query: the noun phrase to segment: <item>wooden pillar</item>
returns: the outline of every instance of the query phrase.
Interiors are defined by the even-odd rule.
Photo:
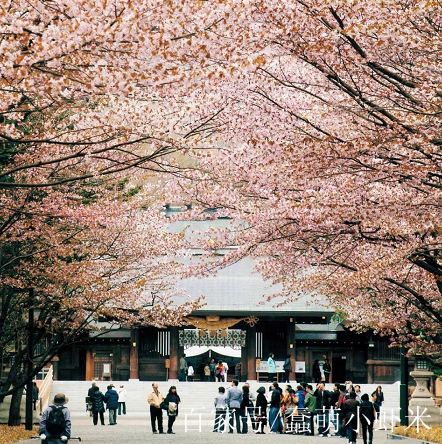
[[[131,329],[130,353],[130,365],[129,380],[139,380],[139,368],[138,364],[139,346],[139,330],[135,328]]]
[[[291,381],[296,379],[295,370],[296,349],[295,338],[295,320],[293,317],[289,317],[287,324],[287,355],[291,355],[291,371],[289,377]]]
[[[245,355],[244,362],[248,363],[244,368],[244,376],[246,380],[250,380],[254,381],[257,379],[256,366],[256,327],[246,326],[246,346],[243,350]]]
[[[170,360],[169,379],[178,380],[179,360],[180,357],[179,352],[179,327],[170,327]]]
[[[86,351],[86,370],[85,377],[86,381],[90,381],[94,380],[94,360],[92,352],[93,351],[89,349],[87,350]]]

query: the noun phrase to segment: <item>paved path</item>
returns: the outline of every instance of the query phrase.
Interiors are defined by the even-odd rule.
[[[118,424],[114,426],[104,425],[93,426],[91,417],[74,418],[72,428],[73,436],[81,436],[82,440],[81,444],[116,444],[161,443],[217,444],[221,442],[238,444],[238,437],[236,433],[230,434],[216,434],[212,432],[212,428],[206,421],[201,426],[201,433],[198,429],[198,421],[189,421],[187,431],[185,431],[184,414],[180,414],[174,426],[175,435],[164,434],[166,435],[152,434],[149,418],[122,416],[117,418]],[[241,435],[241,443],[276,444],[275,440],[282,443],[314,444],[320,442],[328,444],[347,444],[347,440],[334,437],[323,438],[318,436],[288,435],[276,435],[270,434],[256,435],[250,431],[247,436]],[[384,444],[407,443],[408,440],[395,441],[387,438],[388,431],[379,430],[374,432],[374,444]],[[39,444],[39,440],[33,440],[21,441],[21,444]],[[363,444],[362,438],[358,438],[358,444]],[[71,440],[71,444],[78,442]]]

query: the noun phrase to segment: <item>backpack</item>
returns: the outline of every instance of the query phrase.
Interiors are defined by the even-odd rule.
[[[66,420],[63,411],[64,407],[51,406],[51,410],[49,414],[48,418],[46,422],[46,429],[51,435],[56,436],[60,436],[64,433],[66,426]]]

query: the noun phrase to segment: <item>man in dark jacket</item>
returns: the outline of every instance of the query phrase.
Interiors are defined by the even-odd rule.
[[[331,399],[331,395],[329,391],[325,390],[325,385],[322,381],[321,383],[319,383],[314,395],[317,399],[316,406],[316,413],[318,416],[318,434],[325,437],[330,436],[329,429],[330,428],[329,421],[329,412]]]
[[[369,397],[368,394],[364,394],[361,396],[361,400],[359,412],[360,423],[362,428],[362,432],[364,444],[367,444],[367,429],[368,431],[368,444],[372,444],[373,440],[373,426],[375,419],[376,412],[373,403],[369,401]]]
[[[106,403],[108,411],[109,411],[109,425],[114,425],[116,424],[116,420],[118,405],[118,394],[114,388],[114,387],[113,383],[106,388],[108,389],[105,395],[104,402]]]

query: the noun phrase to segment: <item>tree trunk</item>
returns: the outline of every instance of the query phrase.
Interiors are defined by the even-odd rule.
[[[9,413],[8,426],[17,426],[21,425],[21,417],[20,410],[23,392],[23,387],[18,390],[12,394],[12,396]]]

